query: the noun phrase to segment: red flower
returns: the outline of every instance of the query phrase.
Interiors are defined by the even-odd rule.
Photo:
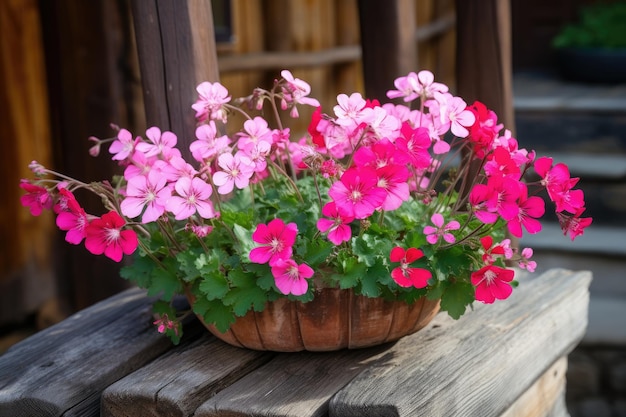
[[[96,255],[103,254],[116,262],[120,262],[124,254],[128,255],[133,253],[136,249],[138,245],[138,239],[136,233],[132,230],[121,230],[125,223],[121,216],[115,211],[111,211],[102,216],[91,221],[85,229],[85,246],[91,253]]]
[[[514,271],[504,268],[492,265],[488,265],[471,274],[471,281],[475,288],[475,299],[484,303],[491,304],[497,299],[502,300],[508,298],[512,292],[512,288],[510,284],[514,277]]]
[[[26,207],[29,207],[32,215],[37,216],[41,215],[43,209],[50,209],[53,205],[53,199],[46,188],[32,184],[26,180],[22,180],[19,186],[28,193],[20,197],[21,204]]]
[[[394,247],[390,254],[390,260],[393,262],[400,262],[401,266],[392,270],[391,275],[395,282],[402,287],[408,287],[412,286],[416,288],[423,288],[428,285],[428,281],[432,276],[431,272],[425,269],[410,267],[409,265],[415,261],[423,257],[424,253],[420,250],[415,248],[410,248],[406,250],[401,247]]]

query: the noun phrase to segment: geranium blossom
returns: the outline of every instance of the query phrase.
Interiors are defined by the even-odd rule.
[[[216,172],[213,176],[213,182],[218,188],[218,193],[223,195],[231,192],[235,186],[240,189],[247,187],[251,178],[255,171],[255,164],[246,156],[242,152],[237,152],[234,156],[229,153],[221,154],[218,158],[219,167],[223,170]]]
[[[428,285],[428,280],[432,277],[432,273],[429,270],[422,268],[411,267],[410,264],[422,258],[424,254],[420,249],[410,248],[406,250],[401,247],[394,247],[390,253],[390,258],[391,262],[400,262],[400,266],[393,269],[391,275],[395,282],[402,287],[408,287],[423,288]]]
[[[507,222],[507,228],[512,235],[518,238],[522,238],[522,225],[528,233],[535,234],[541,231],[542,227],[540,222],[538,219],[545,214],[545,204],[544,200],[537,196],[528,197],[528,190],[526,185],[522,183],[519,183],[520,189],[520,195],[518,201],[518,214]]]
[[[327,236],[330,241],[336,245],[339,245],[343,242],[348,242],[351,238],[352,234],[349,224],[354,220],[353,216],[342,215],[337,208],[336,204],[332,201],[324,205],[322,212],[323,215],[331,218],[332,219],[320,218],[317,222],[317,227],[319,231],[323,233],[328,232]]]
[[[271,267],[271,272],[275,279],[276,287],[284,294],[291,294],[297,296],[302,295],[308,291],[308,283],[307,279],[312,277],[314,273],[313,269],[304,263],[299,265],[292,259],[278,259]]]
[[[207,219],[215,217],[213,205],[210,199],[212,192],[211,186],[201,179],[197,177],[192,179],[187,177],[181,177],[175,184],[174,189],[176,193],[167,199],[165,206],[166,210],[174,214],[176,220],[181,220],[186,219],[197,213],[201,217]]]
[[[66,241],[72,244],[77,245],[82,242],[86,235],[85,229],[89,223],[89,218],[84,209],[79,204],[72,193],[65,188],[61,188],[59,192],[65,202],[63,204],[64,208],[59,210],[56,220],[56,225],[62,230],[67,231],[65,238]]]
[[[33,216],[39,216],[44,209],[51,209],[54,203],[53,199],[46,188],[32,184],[26,180],[22,180],[19,185],[19,186],[28,193],[21,196],[20,201],[23,206],[29,207],[30,211]]]
[[[168,159],[177,142],[177,138],[174,133],[167,131],[163,132],[157,127],[152,127],[146,130],[146,135],[150,142],[142,141],[138,142],[135,146],[136,150],[145,154],[146,157],[162,155]]]
[[[252,262],[263,264],[268,262],[271,266],[281,259],[289,259],[292,255],[292,250],[298,231],[296,223],[285,224],[281,219],[278,218],[271,221],[267,224],[259,224],[252,235],[252,240],[262,245],[251,250],[249,256]]]
[[[528,270],[530,272],[534,272],[536,268],[537,264],[535,261],[530,260],[530,259],[533,255],[533,250],[530,248],[524,248],[521,252],[521,259],[518,263],[518,264],[520,268]]]
[[[471,281],[475,288],[475,299],[484,303],[489,304],[493,303],[496,299],[503,300],[509,297],[512,292],[512,288],[510,284],[514,277],[514,271],[509,269],[504,268],[493,265],[488,265],[471,274]]]
[[[157,220],[165,211],[165,205],[167,200],[171,195],[171,190],[167,185],[166,178],[155,171],[151,171],[147,176],[139,175],[134,177],[129,180],[126,188],[126,197],[121,203],[120,207],[122,214],[130,218],[134,218],[143,213],[141,223],[147,223]]]
[[[109,152],[113,155],[112,159],[121,161],[126,159],[133,154],[135,149],[135,145],[139,142],[139,138],[133,139],[132,135],[129,131],[125,129],[121,129],[117,135],[117,139],[112,142],[109,148]]]
[[[439,213],[436,213],[431,216],[431,222],[436,226],[425,226],[423,231],[426,236],[427,241],[431,244],[436,244],[442,236],[447,243],[454,243],[456,239],[452,233],[448,231],[457,230],[460,228],[460,224],[458,221],[454,220],[444,225],[444,219],[443,215]]]
[[[124,254],[128,255],[133,253],[136,249],[138,245],[138,239],[135,231],[130,229],[122,230],[126,223],[122,217],[115,211],[111,211],[91,221],[85,229],[85,247],[93,254],[99,255],[103,254],[116,262],[120,262]]]
[[[371,215],[377,208],[381,206],[386,197],[387,193],[384,189],[377,186],[378,178],[374,169],[367,167],[355,168],[348,169],[342,176],[341,179],[333,184],[328,193],[335,203],[338,209],[344,216],[353,217],[357,219],[363,219]]]
[[[228,94],[228,90],[221,84],[217,82],[213,83],[207,82],[203,82],[198,85],[196,89],[199,95],[198,100],[191,106],[196,112],[196,118],[200,121],[204,121],[208,119],[220,120],[226,123],[227,113],[223,106],[231,100],[231,98]]]

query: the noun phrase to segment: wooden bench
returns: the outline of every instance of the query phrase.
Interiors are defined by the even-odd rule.
[[[567,356],[583,337],[586,329],[591,273],[554,269],[539,276],[518,272],[520,284],[509,300],[489,306],[478,304],[457,322],[440,313],[428,327],[395,343],[372,348],[324,353],[302,353],[282,354],[252,351],[229,346],[210,335],[195,318],[185,325],[185,337],[176,348],[153,328],[149,297],[140,289],[131,289],[88,308],[14,346],[0,358],[0,416],[229,416],[506,416],[568,416],[564,401]]]

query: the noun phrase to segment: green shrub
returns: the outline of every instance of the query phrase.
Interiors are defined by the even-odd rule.
[[[565,26],[553,40],[552,44],[554,48],[581,47],[622,48],[626,47],[626,2],[618,2],[609,4],[597,4],[588,6],[581,8],[578,22]]]

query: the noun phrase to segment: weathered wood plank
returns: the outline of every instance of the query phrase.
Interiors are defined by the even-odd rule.
[[[210,399],[195,411],[194,417],[233,417],[237,416],[278,417],[322,417],[327,415],[328,403],[332,395],[362,371],[372,366],[378,366],[379,361],[384,362],[388,355],[388,345],[373,348],[325,353],[315,353],[305,352],[279,355],[266,365],[249,374]]]
[[[548,417],[553,415],[554,410],[560,406],[559,401],[564,400],[566,381],[567,361],[567,357],[561,357],[527,390],[499,417]]]
[[[145,290],[130,289],[82,311],[58,324],[36,334],[10,348],[0,359],[0,417],[65,416],[98,416],[100,394],[110,384],[142,366],[172,347],[171,342],[155,331],[152,323],[151,304],[153,300],[145,296]]]
[[[392,358],[386,366],[370,367],[334,396],[330,403],[330,416],[431,416],[436,415],[499,416],[559,358],[569,353],[582,338],[586,329],[589,297],[588,288],[591,278],[591,272],[574,272],[555,268],[536,278],[524,279],[509,300],[490,306],[476,305],[474,311],[455,322],[444,315],[437,316],[432,325],[414,335],[400,340],[392,349]]]
[[[149,415],[154,416],[191,416],[201,403],[252,370],[269,361],[275,355],[268,352],[259,352],[232,347],[218,340],[205,331],[203,336],[189,343],[180,346],[133,373],[118,381],[105,390],[102,397],[101,417],[129,417]]]
[[[175,0],[132,0],[132,7],[143,88],[147,123],[151,126],[157,125],[163,130],[171,130],[177,134],[179,147],[184,154],[188,154],[187,147],[195,137],[195,120],[192,116],[191,106],[197,98],[196,87],[202,81],[219,81],[219,76],[211,4],[211,0],[190,0],[182,2]]]

